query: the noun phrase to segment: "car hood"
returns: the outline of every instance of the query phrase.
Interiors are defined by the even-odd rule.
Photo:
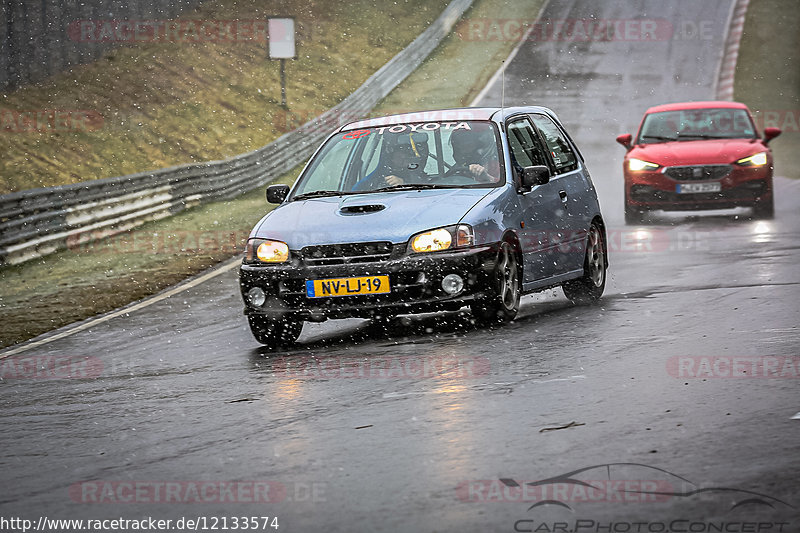
[[[671,142],[637,145],[628,153],[628,158],[637,158],[664,166],[674,166],[700,164],[730,164],[736,161],[767,149],[759,140],[733,139],[726,139],[722,140],[703,140]]]
[[[317,198],[284,203],[265,216],[252,232],[251,237],[269,238],[286,242],[291,249],[298,250],[311,244],[336,244],[354,242],[388,241],[394,243],[406,242],[413,234],[430,229],[458,223],[473,206],[490,192],[485,189],[448,189],[444,190],[411,190]]]

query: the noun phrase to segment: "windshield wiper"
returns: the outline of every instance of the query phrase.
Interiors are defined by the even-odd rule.
[[[704,139],[726,139],[733,138],[728,135],[716,135],[697,133],[678,133],[678,137],[690,137]]]
[[[642,139],[648,138],[649,139],[655,139],[663,141],[675,141],[678,139],[674,137],[661,136],[653,135],[642,135]]]
[[[349,194],[353,194],[353,191],[344,191],[322,190],[318,190],[297,195],[290,199],[293,201],[300,200],[322,197],[339,196]]]
[[[376,189],[369,191],[363,191],[366,192],[380,192],[396,190],[406,190],[429,189],[446,189],[459,188],[462,186],[452,185],[422,184],[407,183],[409,184],[402,184],[393,186],[389,186]]]

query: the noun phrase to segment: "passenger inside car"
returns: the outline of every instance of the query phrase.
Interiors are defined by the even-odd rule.
[[[500,165],[493,131],[488,126],[482,129],[460,130],[455,131],[450,135],[449,142],[453,152],[454,166],[444,175],[466,174],[481,183],[496,183],[500,181]]]

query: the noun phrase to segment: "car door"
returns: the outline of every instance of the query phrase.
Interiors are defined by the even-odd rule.
[[[542,114],[531,114],[530,117],[538,133],[539,139],[546,148],[552,175],[550,183],[559,200],[559,204],[556,208],[553,220],[555,231],[551,236],[554,245],[549,250],[555,269],[554,275],[562,275],[583,268],[587,232],[594,212],[590,198],[595,192],[580,158],[568,137],[552,118]]]
[[[548,279],[555,274],[556,265],[553,260],[553,235],[556,228],[554,222],[557,210],[561,208],[561,202],[557,192],[551,183],[533,186],[530,191],[522,191],[518,194],[520,227],[517,231],[520,236],[523,260],[523,289],[528,290],[541,281]],[[513,171],[518,184],[520,172],[523,167],[538,165],[549,165],[543,146],[528,116],[510,119],[506,128]]]

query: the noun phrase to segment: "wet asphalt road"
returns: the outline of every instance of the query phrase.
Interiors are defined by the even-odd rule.
[[[800,411],[799,377],[767,378],[677,377],[679,357],[800,357],[800,183],[778,178],[775,221],[749,221],[746,210],[712,214],[659,216],[643,227],[625,227],[622,221],[621,148],[613,142],[616,134],[633,131],[645,107],[658,102],[710,98],[730,2],[635,2],[637,13],[674,22],[708,20],[713,38],[650,42],[525,43],[506,72],[506,103],[542,103],[556,110],[583,150],[598,189],[609,230],[611,268],[605,297],[597,307],[571,307],[559,290],[525,297],[518,320],[498,329],[474,328],[467,313],[398,319],[388,330],[358,319],[307,325],[296,349],[271,353],[259,348],[247,331],[233,269],[169,298],[2,361],[78,357],[92,379],[9,379],[0,384],[0,517],[49,518],[181,518],[249,516],[278,516],[281,531],[491,531],[560,530],[636,531],[636,521],[685,527],[690,523],[757,521],[764,531],[800,531],[800,421],[790,418]],[[656,487],[669,495],[636,495],[588,502],[578,490],[555,498],[559,503],[532,507],[540,498],[504,487],[612,462],[636,464],[590,470],[576,477],[586,480],[633,480],[632,490]],[[598,2],[552,2],[545,18],[631,18],[631,9]],[[245,490],[223,502],[190,491],[230,481],[256,482],[258,500]],[[484,103],[495,104],[500,91],[492,88]],[[163,482],[178,488],[168,498]],[[271,483],[267,495],[258,483]],[[137,481],[140,493],[128,490]]]

